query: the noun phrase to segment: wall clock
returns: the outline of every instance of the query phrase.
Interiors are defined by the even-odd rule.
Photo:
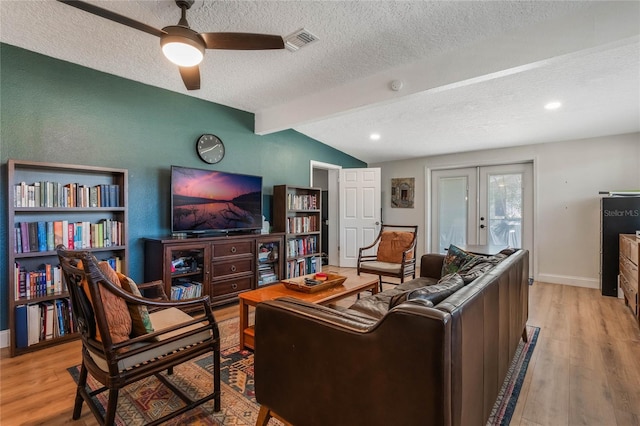
[[[212,134],[204,134],[199,137],[196,143],[196,150],[201,160],[207,163],[212,164],[218,163],[224,158],[225,152],[225,148],[221,139]]]

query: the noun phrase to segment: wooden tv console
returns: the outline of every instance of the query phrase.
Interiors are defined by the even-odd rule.
[[[271,234],[250,234],[192,238],[183,239],[173,238],[160,239],[144,238],[144,252],[145,256],[144,281],[162,280],[165,284],[165,291],[170,298],[179,299],[180,286],[201,285],[201,295],[209,295],[212,306],[225,304],[236,301],[239,293],[278,282],[283,277],[284,267],[284,233],[273,233]]]

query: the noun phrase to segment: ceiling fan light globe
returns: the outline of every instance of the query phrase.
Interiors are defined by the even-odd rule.
[[[161,44],[163,53],[167,59],[179,66],[186,67],[190,67],[198,65],[202,60],[204,56],[205,45],[199,34],[192,30],[181,26],[171,26],[163,29],[167,33],[161,37]]]
[[[162,48],[165,57],[178,66],[189,67],[198,65],[203,59],[203,52],[195,47],[183,42],[170,42],[163,45]]]

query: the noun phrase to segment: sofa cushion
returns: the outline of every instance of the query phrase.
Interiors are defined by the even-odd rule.
[[[441,278],[436,284],[428,285],[398,293],[390,298],[388,309],[390,309],[406,301],[416,299],[427,300],[436,305],[464,286],[464,282],[461,276],[457,273],[453,273]]]
[[[427,277],[420,277],[398,284],[396,288],[402,291],[411,290],[429,285],[437,284],[438,279]]]
[[[484,256],[478,255],[466,263],[457,271],[462,277],[465,284],[466,285],[470,283],[494,267],[509,255],[501,252],[492,256]]]
[[[411,247],[415,235],[411,232],[401,231],[384,231],[381,236],[377,251],[377,261],[381,262],[396,263],[401,263],[403,252]],[[413,259],[413,252],[407,253],[407,259]]]
[[[448,249],[446,255],[444,259],[441,273],[441,277],[457,272],[461,268],[468,262],[472,260],[478,256],[468,252],[467,252],[456,246],[451,244]]]
[[[371,296],[362,297],[355,303],[349,307],[349,310],[353,310],[358,311],[370,317],[378,319],[382,318],[386,314],[389,309],[389,304],[391,299],[394,295],[404,292],[400,289],[396,287],[395,288],[389,289]]]

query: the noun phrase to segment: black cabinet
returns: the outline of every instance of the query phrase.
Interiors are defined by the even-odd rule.
[[[619,234],[634,234],[636,230],[640,230],[640,197],[632,196],[614,196],[601,198],[601,251],[600,274],[600,284],[602,295],[617,297],[618,293],[619,255]]]

